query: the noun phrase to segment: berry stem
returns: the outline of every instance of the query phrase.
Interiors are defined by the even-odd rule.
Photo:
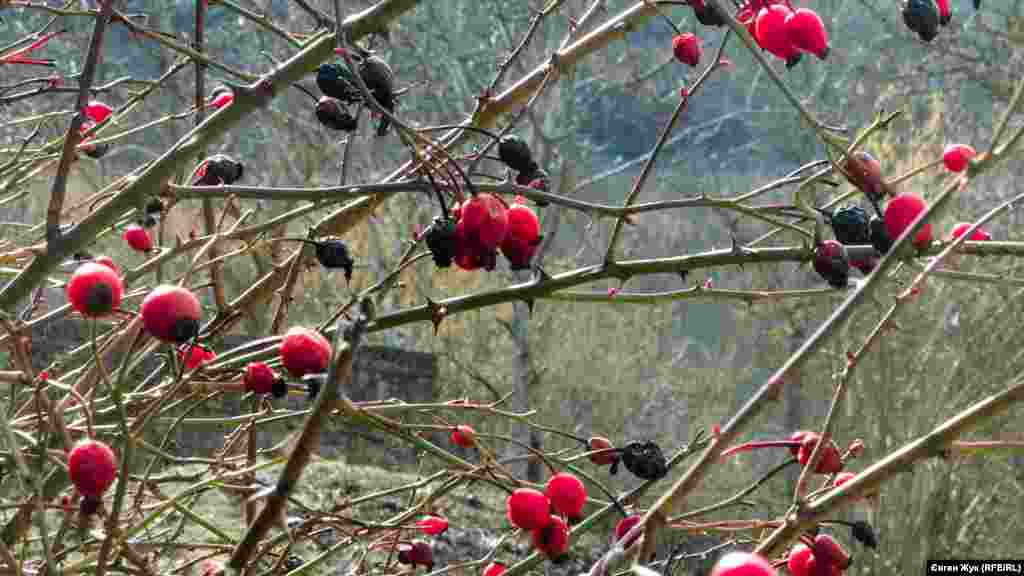
[[[735,453],[751,451],[752,449],[775,447],[798,448],[801,446],[801,442],[790,440],[775,440],[771,441],[754,441],[734,446],[721,452],[721,457],[726,457]]]

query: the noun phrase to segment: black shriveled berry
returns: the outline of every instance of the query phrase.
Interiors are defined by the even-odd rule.
[[[354,261],[351,257],[347,246],[340,239],[329,239],[329,240],[318,242],[313,242],[317,259],[321,265],[328,269],[335,269],[340,268],[344,270],[346,279],[351,280],[353,271]]]
[[[81,149],[83,153],[92,158],[99,159],[105,156],[109,151],[111,146],[110,143],[102,143],[89,146]]]
[[[377,56],[369,56],[360,63],[358,71],[371,94],[383,108],[393,113],[395,108],[396,100],[394,89],[394,79],[392,69],[384,60]],[[386,134],[390,123],[389,117],[383,116],[378,126],[377,135],[382,136]]]
[[[177,343],[184,343],[198,336],[200,327],[197,319],[189,318],[180,318],[174,323],[172,336]]]
[[[502,162],[517,172],[529,174],[535,172],[538,168],[537,163],[533,160],[531,151],[525,140],[513,135],[509,135],[500,140],[498,148],[498,155]]]
[[[641,479],[650,480],[658,479],[666,475],[668,470],[666,459],[659,447],[651,441],[645,442],[631,442],[621,449],[621,459],[627,470]]]
[[[937,36],[939,25],[939,14],[934,0],[905,0],[903,5],[902,16],[907,27],[914,32],[925,42],[929,42]]]
[[[271,395],[275,398],[282,398],[286,396],[288,392],[287,385],[283,379],[279,378],[272,383],[271,391]]]
[[[342,102],[335,98],[324,96],[319,99],[316,105],[315,114],[319,122],[325,126],[332,129],[351,132],[357,128],[357,123],[356,118],[349,113]]]
[[[816,272],[832,286],[838,288],[845,288],[848,282],[850,265],[845,255],[842,245],[832,240],[826,240],[816,247],[813,259],[813,266]]]
[[[456,223],[448,218],[436,217],[425,233],[425,241],[437,267],[444,268],[450,267],[456,255],[458,248],[458,240],[456,232]]]
[[[725,20],[719,12],[712,6],[701,2],[692,4],[696,18],[702,25],[714,27],[725,25]]]
[[[851,525],[853,538],[865,546],[873,549],[876,548],[878,543],[876,535],[871,525],[864,521],[853,522],[852,527]]]
[[[831,214],[830,220],[836,238],[842,245],[858,245],[870,243],[869,219],[867,212],[858,206],[851,205],[842,207]]]
[[[225,154],[217,154],[206,159],[196,171],[192,184],[198,186],[206,185],[210,186],[217,185],[229,185],[234,183],[242,177],[244,170],[243,165]]]
[[[886,254],[891,249],[893,242],[888,232],[884,220],[874,215],[869,222],[870,234],[870,242],[872,246],[882,254]]]

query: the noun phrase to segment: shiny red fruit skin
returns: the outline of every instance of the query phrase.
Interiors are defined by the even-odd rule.
[[[786,18],[785,23],[786,32],[790,41],[796,48],[813,54],[821,60],[826,58],[829,50],[828,37],[823,22],[820,17],[815,11],[805,8],[799,8]]]
[[[99,101],[93,100],[88,103],[85,109],[86,116],[93,122],[97,124],[102,122],[108,118],[113,113],[113,109],[108,105]]]
[[[553,559],[562,556],[568,550],[569,544],[569,529],[565,522],[560,518],[556,516],[551,516],[549,523],[532,531],[532,540],[534,548]]]
[[[711,576],[777,576],[777,573],[770,563],[759,555],[743,552],[730,552],[720,558],[711,571]]]
[[[506,565],[500,562],[493,561],[488,564],[484,569],[481,576],[500,576],[504,573],[506,569]]]
[[[836,473],[842,470],[843,465],[838,448],[831,439],[822,449],[822,453],[819,457],[817,464],[815,468],[815,472],[821,474],[831,474]],[[797,457],[801,466],[805,467],[821,437],[816,433],[809,433],[803,437]]]
[[[702,55],[702,50],[701,41],[699,37],[691,33],[683,33],[673,37],[673,52],[677,60],[694,68],[699,62]]]
[[[278,377],[275,371],[266,364],[262,362],[251,362],[246,367],[243,377],[243,384],[246,391],[252,392],[258,394],[270,394]]]
[[[442,534],[449,528],[449,521],[445,518],[441,516],[429,516],[420,520],[416,524],[418,529],[424,534],[434,536]]]
[[[618,541],[625,537],[628,532],[642,520],[642,516],[638,514],[633,514],[622,519],[616,524],[615,531],[615,540]],[[629,547],[638,537],[638,536],[627,542],[622,543],[624,547]]]
[[[141,226],[136,224],[132,224],[127,227],[123,234],[123,238],[129,245],[133,249],[140,252],[150,252],[153,248],[153,242],[147,230]]]
[[[462,205],[459,225],[463,226],[465,237],[467,241],[486,250],[496,250],[506,236],[508,220],[506,207],[498,198],[490,194],[482,193],[468,199]]]
[[[563,472],[555,475],[550,478],[546,486],[545,492],[554,508],[570,519],[579,517],[586,502],[587,494],[584,484],[573,474]]]
[[[293,377],[300,378],[305,375],[323,372],[327,371],[330,355],[330,344],[326,338],[317,332],[306,327],[294,326],[287,331],[281,345],[280,354],[284,367]]]
[[[892,198],[887,205],[884,214],[884,220],[887,231],[894,241],[905,231],[921,212],[927,209],[927,203],[919,196],[909,193],[905,193]],[[931,224],[924,224],[911,243],[919,249],[927,247],[932,240]]]
[[[211,102],[211,106],[218,110],[227,105],[231,104],[234,99],[233,93],[229,92],[222,92],[215,97]]]
[[[790,551],[787,557],[787,566],[792,576],[811,576],[807,566],[808,560],[813,557],[813,552],[807,545],[800,543],[794,546]]]
[[[943,162],[947,170],[957,173],[961,172],[967,168],[970,160],[974,158],[977,154],[976,150],[971,146],[963,144],[951,144],[946,147],[943,154]]]
[[[197,345],[190,346],[191,350],[185,362],[185,366],[186,370],[192,370],[205,363],[212,361],[217,356],[215,352]],[[179,358],[185,359],[186,349],[182,348],[179,352]]]
[[[186,322],[198,323],[201,317],[201,305],[193,293],[184,287],[173,285],[162,285],[155,288],[144,298],[140,310],[144,326],[151,335],[159,340],[166,342],[179,342],[179,325]]]
[[[986,241],[991,240],[992,236],[985,230],[979,227],[971,235],[967,240],[974,241]],[[963,222],[955,225],[951,233],[950,238],[955,239],[960,237],[969,229],[972,224],[970,223]]]
[[[848,482],[856,476],[856,474],[852,472],[842,472],[837,474],[833,480],[833,487],[839,487]]]
[[[66,294],[73,308],[84,316],[89,317],[103,317],[120,306],[123,293],[123,284],[119,275],[109,267],[95,262],[88,262],[79,266],[72,275],[66,287]]]
[[[118,475],[115,455],[109,446],[102,442],[94,440],[89,440],[80,443],[74,447],[69,456],[68,465],[69,475],[73,484],[81,495],[98,500],[110,487]]]
[[[467,425],[459,425],[451,432],[451,438],[452,442],[461,447],[466,448],[472,448],[475,444],[476,434],[474,429]]]
[[[515,201],[507,211],[507,230],[506,235],[501,245],[501,251],[510,262],[512,269],[527,269],[540,240],[540,225],[536,213],[526,205],[521,197],[517,197]]]
[[[814,555],[816,559],[827,562],[833,566],[838,568],[844,570],[850,566],[850,556],[836,540],[829,534],[819,533],[814,540]]]
[[[786,30],[785,21],[792,12],[789,8],[781,4],[774,4],[763,8],[758,12],[755,23],[755,38],[760,46],[779,58],[787,61],[799,53],[798,49],[792,44]]]
[[[549,498],[539,491],[531,488],[517,488],[507,499],[507,517],[512,524],[525,530],[534,530],[545,526],[551,519]]]

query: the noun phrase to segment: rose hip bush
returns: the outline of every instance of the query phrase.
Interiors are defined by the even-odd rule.
[[[276,573],[328,570],[331,556],[343,550],[362,559],[348,569],[354,574],[394,574],[439,569],[434,546],[450,532],[483,528],[499,535],[484,557],[459,557],[460,567],[487,576],[512,575],[572,558],[583,533],[600,531],[608,546],[589,565],[593,576],[609,575],[626,558],[669,573],[674,562],[657,543],[696,533],[720,536],[711,574],[846,574],[858,570],[854,558],[887,544],[870,522],[836,520],[841,510],[875,506],[887,481],[932,458],[1020,449],[987,426],[1024,397],[1019,379],[946,410],[887,456],[880,447],[890,439],[849,436],[840,423],[861,394],[898,395],[898,378],[885,390],[861,390],[857,379],[887,339],[899,339],[903,318],[919,314],[936,278],[1018,287],[1019,278],[964,269],[986,256],[1020,257],[1024,244],[995,226],[1024,196],[954,204],[1020,148],[1020,86],[985,141],[946,143],[909,168],[876,145],[903,111],[887,111],[858,126],[793,89],[801,72],[823,75],[850,47],[837,40],[834,3],[780,0],[641,2],[607,11],[553,2],[524,19],[511,53],[493,59],[468,110],[451,98],[448,122],[423,113],[424,78],[445,68],[442,63],[407,65],[419,55],[382,32],[399,28],[421,1],[386,0],[360,11],[331,2],[295,2],[307,25],[229,2],[194,2],[188,42],[108,0],[74,8],[33,1],[4,3],[2,16],[23,32],[0,49],[5,134],[0,153],[1,206],[45,196],[46,209],[0,241],[0,326],[8,356],[0,378],[8,387],[3,421],[5,492],[0,559],[12,573]],[[509,397],[452,399],[414,405],[398,400],[355,402],[347,395],[360,345],[369,335],[425,327],[436,335],[447,319],[509,303],[657,304],[689,298],[753,303],[818,299],[831,309],[727,420],[697,413],[698,428],[681,447],[596,429],[587,437],[546,425],[551,406],[510,406]],[[570,138],[523,137],[553,100],[550,95],[582,63],[641,29],[651,37],[659,57],[687,79],[671,91],[674,114],[658,122],[658,137],[637,173],[609,204],[575,192]],[[757,90],[778,93],[815,147],[798,169],[745,190],[717,190],[660,202],[640,198],[667,149],[708,88],[743,65],[766,77]],[[415,449],[434,472],[396,491],[413,495],[383,522],[360,517],[348,496],[329,507],[308,507],[295,499],[327,424],[360,425]],[[764,234],[719,248],[638,258],[629,255],[649,216],[681,209],[714,209],[763,227]],[[197,422],[189,412],[229,396],[245,399],[248,413],[213,418],[230,429],[215,455],[175,456],[168,447],[172,433]],[[811,382],[829,390],[829,413],[810,430],[763,432],[753,428],[788,388]],[[338,160],[316,177],[336,184],[314,186],[296,164],[263,157],[244,136],[263,123],[315,150],[337,143]],[[963,14],[946,0],[908,0],[898,7],[904,33],[921,50],[957,36]],[[105,80],[111,36],[122,32],[137,46],[169,55],[158,78]],[[409,199],[429,215],[386,240],[401,249],[396,261],[376,257],[386,248],[355,240],[383,205]],[[64,316],[86,325],[88,341],[40,369],[31,363],[32,329]],[[245,27],[283,44],[238,66],[212,45],[207,29],[223,11],[235,18],[219,25]],[[777,489],[787,468],[796,481],[762,510],[735,506],[749,491],[704,509],[698,496],[740,466],[757,490]],[[586,215],[609,227],[599,247],[566,259],[545,258],[565,214]],[[747,290],[716,284],[706,274],[743,265],[800,268],[812,287],[785,280]],[[501,495],[505,504],[485,526],[468,526],[444,514],[446,499],[470,489]],[[195,500],[214,489],[244,495],[238,504],[243,529],[229,532]],[[487,289],[406,296],[415,275],[459,275]],[[282,418],[296,426],[295,440],[269,460],[253,444],[259,428]],[[133,139],[158,129],[173,132],[175,142],[151,157],[139,156]],[[266,329],[259,339],[230,349],[219,340],[246,320]],[[69,183],[89,169],[102,179],[98,192],[84,196]],[[633,287],[659,274],[678,278],[680,286],[657,292]],[[295,553],[326,530],[337,542],[314,556]],[[774,466],[763,475],[736,453],[755,452]],[[356,182],[349,171],[353,153],[374,168]],[[546,439],[535,444],[503,433],[514,424]],[[169,521],[204,529],[202,542],[186,539]],[[516,463],[527,459],[543,471],[543,479],[520,474]],[[542,43],[535,31],[558,26],[563,41]],[[305,291],[308,279],[331,287],[330,300]],[[580,354],[573,339],[559,335],[558,354]],[[514,558],[503,544],[515,541],[529,548],[529,556]],[[432,18],[437,34],[454,34],[445,18]],[[187,98],[179,93],[178,75],[190,75]],[[508,447],[526,445],[525,456],[505,458]],[[184,464],[202,467],[198,476],[181,473]],[[939,220],[946,211],[956,212],[952,227]],[[389,489],[357,500],[383,500]],[[632,477],[626,493],[614,482]],[[50,301],[55,288],[68,304]]]

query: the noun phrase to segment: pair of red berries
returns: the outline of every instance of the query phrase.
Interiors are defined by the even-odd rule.
[[[759,46],[787,63],[788,68],[794,65],[799,61],[802,52],[810,52],[823,61],[827,56],[829,51],[828,35],[821,17],[814,11],[807,8],[799,8],[794,10],[787,0],[752,0],[737,14],[737,19],[745,25]]]
[[[456,221],[455,234],[456,241],[455,262],[461,269],[470,270],[481,268],[492,270],[496,264],[496,253],[499,247],[514,270],[528,268],[533,255],[540,241],[539,221],[533,210],[526,205],[523,197],[517,196],[512,206],[507,206],[501,198],[492,194],[482,193],[467,199],[452,211]]]
[[[808,539],[808,543],[799,543],[792,548],[787,557],[787,565],[791,574],[795,576],[841,576],[851,563],[851,559],[849,555],[836,540],[827,534],[819,534],[812,540]]]
[[[805,466],[809,463],[811,455],[821,440],[820,434],[813,432],[801,430],[793,433],[787,440],[755,441],[737,445],[722,452],[721,456],[725,458],[735,453],[748,451],[756,448],[777,447],[787,447],[792,455],[796,456],[800,465]],[[822,452],[815,467],[814,472],[820,474],[834,474],[840,472],[844,466],[839,450],[834,441],[830,440],[821,448]]]

